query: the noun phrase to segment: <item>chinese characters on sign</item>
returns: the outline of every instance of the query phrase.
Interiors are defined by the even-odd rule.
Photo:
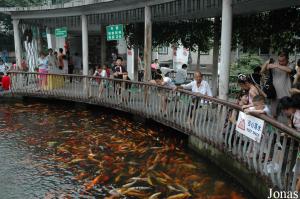
[[[255,141],[259,143],[261,139],[263,129],[264,125],[264,121],[260,119],[250,115],[248,115],[243,112],[239,112],[239,115],[236,127],[236,131]]]
[[[118,40],[122,39],[124,36],[123,25],[121,24],[119,25],[115,25],[107,26],[106,29],[107,37],[107,41]]]
[[[55,29],[55,36],[58,37],[67,37],[67,28],[65,27],[61,27],[63,28],[59,28]]]

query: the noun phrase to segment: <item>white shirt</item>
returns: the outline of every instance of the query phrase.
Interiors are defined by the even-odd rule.
[[[267,115],[271,117],[272,117],[271,111],[268,106],[265,105],[263,109],[263,112]],[[249,110],[256,110],[255,107],[250,107]]]
[[[42,58],[44,59],[40,58],[38,58],[38,61],[39,69],[44,69],[44,70],[48,69],[48,61],[47,57]]]
[[[1,64],[3,65],[0,65],[0,72],[4,73],[6,71],[6,67],[5,64]]]
[[[297,109],[293,117],[293,122],[292,120],[293,124],[293,125],[297,131],[300,131],[300,110],[298,109]]]
[[[47,58],[49,62],[48,61],[49,64],[48,65],[50,70],[55,70],[58,65],[58,62],[55,56],[53,55],[48,55]]]
[[[175,80],[175,82],[181,84],[185,82],[187,77],[187,72],[186,70],[181,68],[182,69],[178,69],[176,73]]]
[[[161,67],[160,69],[162,73],[162,75],[166,75],[169,71],[170,72],[175,70],[165,67]]]
[[[163,77],[163,81],[165,86],[173,88],[174,86],[175,88],[175,84],[173,83],[171,78],[167,77]]]
[[[182,85],[183,88],[186,89],[192,90],[192,92],[199,93],[203,95],[206,95],[212,97],[212,92],[210,87],[208,83],[204,80],[202,80],[200,85],[198,88],[197,83],[195,80],[193,81],[192,82],[188,84]]]
[[[107,76],[106,70],[104,70],[102,69],[100,76],[104,78],[108,77]]]

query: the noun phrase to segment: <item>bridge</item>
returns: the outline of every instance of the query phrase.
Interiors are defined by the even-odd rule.
[[[264,120],[263,135],[260,142],[254,141],[236,131],[236,122],[228,120],[229,113],[241,111],[241,107],[227,101],[209,97],[183,90],[174,90],[144,82],[138,82],[114,79],[101,78],[90,76],[51,74],[44,74],[42,78],[39,73],[10,72],[12,85],[9,93],[13,96],[25,96],[60,99],[97,105],[119,110],[154,120],[162,124],[178,130],[188,135],[190,146],[204,156],[211,159],[215,163],[233,176],[252,193],[259,198],[266,198],[270,188],[289,191],[295,190],[299,169],[299,144],[300,136],[298,132],[264,115],[254,115],[258,118]],[[41,78],[47,79],[47,83],[41,82]]]

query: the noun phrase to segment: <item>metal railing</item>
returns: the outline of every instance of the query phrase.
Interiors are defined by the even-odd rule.
[[[195,136],[210,145],[229,155],[242,164],[257,175],[262,176],[272,187],[276,187],[282,190],[295,190],[296,183],[299,172],[299,160],[297,156],[299,152],[300,133],[264,115],[254,115],[265,121],[265,125],[263,129],[263,135],[260,143],[254,141],[236,131],[236,122],[228,119],[231,114],[241,112],[241,108],[235,104],[183,90],[175,91],[169,88],[159,86],[148,83],[114,79],[100,78],[89,76],[50,74],[27,73],[21,72],[11,72],[11,93],[26,96],[34,96],[49,97],[101,105],[133,113],[142,115],[147,118],[151,118],[159,122],[179,130],[187,134]]]

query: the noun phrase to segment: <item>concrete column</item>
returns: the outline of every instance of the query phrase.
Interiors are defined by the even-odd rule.
[[[82,53],[83,69],[83,75],[88,75],[89,64],[88,61],[88,32],[87,21],[87,17],[86,15],[82,15],[81,17],[82,23]]]
[[[232,21],[232,0],[223,0],[222,11],[222,19],[221,40],[221,66],[220,71],[219,92],[219,98],[226,100],[228,99],[229,81],[230,58],[231,53]]]
[[[103,65],[106,61],[106,29],[105,25],[101,25],[101,65]]]
[[[219,33],[220,19],[219,17],[215,17],[214,20],[214,37],[213,54],[213,59],[212,76],[212,90],[213,96],[217,96],[218,94],[218,71],[219,53],[219,41],[220,37]]]
[[[145,6],[145,23],[144,48],[144,60],[145,68],[144,81],[149,81],[151,78],[151,69],[150,67],[152,59],[152,27],[151,14],[151,10],[150,6]]]
[[[14,39],[15,50],[16,62],[17,68],[20,68],[21,66],[21,59],[22,61],[21,52],[21,42],[19,29],[18,25],[19,27],[19,19],[13,19],[13,23]]]

